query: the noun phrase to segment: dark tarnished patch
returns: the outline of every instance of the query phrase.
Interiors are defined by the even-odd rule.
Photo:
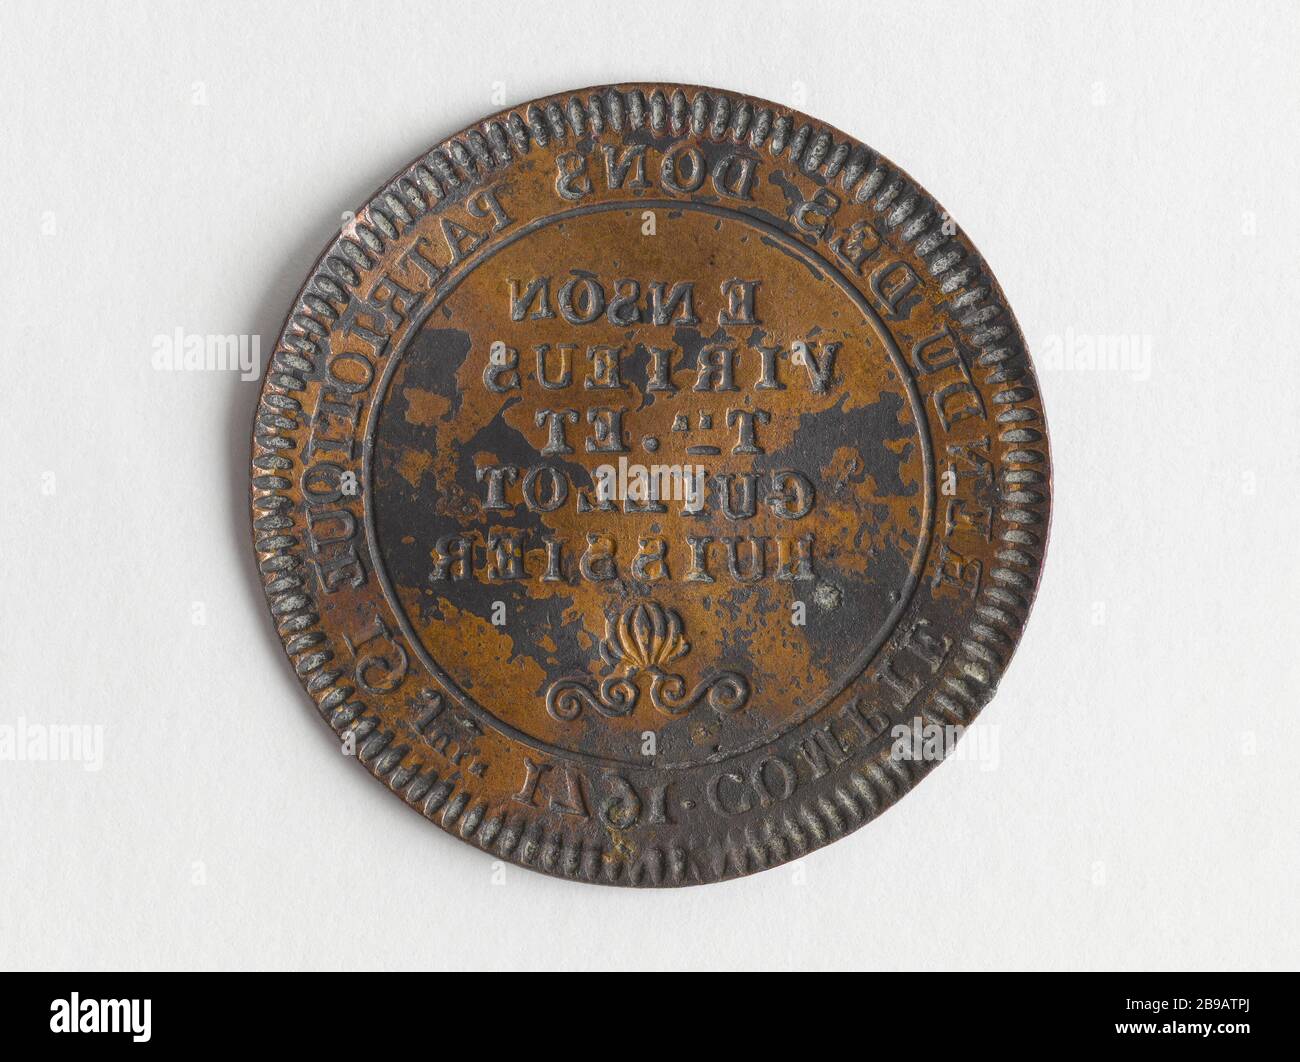
[[[456,835],[522,865],[581,880],[624,885],[682,885],[736,876],[793,859],[864,823],[903,795],[934,763],[898,737],[920,726],[962,728],[990,697],[1029,611],[1046,541],[1050,486],[1045,420],[1022,337],[995,281],[953,222],[908,176],[866,147],[783,107],[715,90],[639,84],[556,96],[499,114],[437,146],[384,187],[331,244],[296,301],[264,383],[253,457],[254,539],[278,629],[307,689],[350,750],[407,802]]]

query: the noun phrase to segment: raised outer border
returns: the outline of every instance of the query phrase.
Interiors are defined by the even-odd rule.
[[[301,682],[335,732],[355,734],[358,760],[407,802],[445,830],[521,865],[565,877],[608,884],[670,886],[716,881],[775,866],[829,843],[867,822],[897,801],[934,767],[933,762],[881,759],[859,766],[811,783],[756,825],[717,838],[716,854],[705,874],[679,850],[642,850],[634,864],[546,825],[542,819],[511,819],[433,771],[402,764],[409,749],[397,746],[336,667],[297,556],[289,489],[302,407],[292,394],[304,390],[317,342],[338,317],[327,300],[348,298],[334,277],[356,277],[413,218],[427,212],[458,186],[507,165],[534,147],[627,127],[749,142],[840,185],[853,204],[870,206],[878,226],[923,260],[953,309],[961,337],[976,350],[984,388],[997,384],[989,413],[1003,426],[997,439],[1016,448],[1005,453],[995,523],[1000,544],[974,607],[976,618],[931,683],[935,722],[968,724],[990,699],[1024,629],[1038,583],[1050,529],[1051,466],[1045,416],[1024,339],[991,272],[968,240],[942,231],[947,215],[909,175],[851,137],[779,105],[698,86],[631,84],[556,94],[503,111],[443,141],[386,181],[346,229],[326,247],[296,298],[263,378],[253,427],[251,496],[253,541],[273,620]]]

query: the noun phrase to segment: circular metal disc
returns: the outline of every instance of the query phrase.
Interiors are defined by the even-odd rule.
[[[251,458],[254,542],[273,617],[295,669],[326,721],[371,772],[434,824],[495,856],[556,875],[600,884],[662,886],[712,882],[784,863],[854,830],[900,799],[935,763],[919,733],[959,734],[990,697],[1021,633],[1038,580],[1049,526],[1050,470],[1043,407],[1022,336],[995,280],[957,224],[905,173],[864,144],[785,107],[720,90],[642,83],[565,93],[497,114],[436,146],[389,181],[328,246],[294,303],[262,385]]]

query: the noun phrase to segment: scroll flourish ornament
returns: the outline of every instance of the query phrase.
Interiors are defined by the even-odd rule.
[[[585,707],[607,717],[629,716],[640,699],[641,691],[636,679],[643,674],[649,676],[649,699],[654,708],[671,718],[683,715],[705,701],[716,711],[733,712],[745,707],[751,692],[748,680],[739,672],[727,670],[706,677],[688,691],[685,676],[667,669],[670,663],[688,654],[691,647],[678,612],[653,602],[640,602],[626,608],[616,621],[607,618],[605,636],[599,645],[600,657],[613,672],[601,680],[595,688],[581,678],[562,678],[552,683],[545,696],[548,714],[560,721],[573,721]]]

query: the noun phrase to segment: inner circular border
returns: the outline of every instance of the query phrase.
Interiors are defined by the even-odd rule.
[[[929,420],[912,374],[893,337],[870,302],[831,262],[775,225],[733,209],[701,202],[654,199],[635,199],[596,203],[535,218],[479,252],[447,278],[417,314],[411,314],[403,346],[393,349],[371,399],[361,451],[363,519],[374,572],[400,630],[423,665],[458,703],[504,736],[545,754],[604,767],[647,767],[643,762],[604,757],[545,743],[511,725],[467,694],[438,664],[415,631],[390,581],[375,529],[372,483],[373,451],[379,416],[387,402],[392,376],[427,319],[479,266],[538,231],[571,219],[636,209],[696,211],[752,227],[825,273],[858,310],[881,341],[906,390],[921,444],[923,467],[923,506],[920,537],[910,559],[907,577],[898,600],[877,629],[877,635],[853,660],[846,679],[831,688],[798,716],[742,746],[695,761],[653,764],[655,770],[687,771],[715,765],[766,746],[814,718],[861,677],[909,607],[919,583],[930,546],[935,514],[934,459]]]

